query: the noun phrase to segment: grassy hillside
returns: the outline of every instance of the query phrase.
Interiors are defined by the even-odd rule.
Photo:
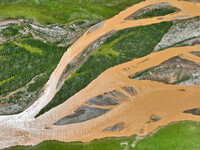
[[[27,150],[25,149],[32,150],[112,150],[122,150],[126,147],[130,149],[131,150],[195,150],[200,149],[200,144],[199,142],[200,138],[199,133],[200,135],[200,124],[197,122],[177,122],[169,125],[165,127],[160,127],[156,132],[149,135],[137,142],[133,148],[133,143],[135,140],[135,135],[131,136],[132,137],[118,138],[104,138],[106,139],[95,140],[89,143],[85,143],[77,142],[68,143],[53,141],[46,141],[39,144],[35,146],[17,146],[6,149],[9,150]]]
[[[38,22],[43,24],[58,23],[65,23],[77,20],[87,19],[96,20],[103,20],[111,17],[117,14],[121,11],[125,9],[127,7],[139,2],[144,1],[142,0],[92,0],[94,1],[88,0],[1,0],[0,3],[0,20],[4,19],[19,18],[33,19]]]

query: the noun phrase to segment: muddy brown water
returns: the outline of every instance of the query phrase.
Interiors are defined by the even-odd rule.
[[[194,86],[172,85],[165,84],[154,81],[133,80],[128,78],[128,76],[159,64],[173,57],[181,55],[186,59],[199,63],[200,61],[199,57],[195,56],[189,52],[196,51],[200,51],[200,45],[182,47],[170,48],[160,52],[156,52],[149,55],[111,68],[105,71],[85,88],[70,98],[65,102],[49,111],[36,119],[33,117],[47,104],[48,104],[56,93],[56,86],[64,70],[72,59],[81,53],[83,49],[87,47],[91,43],[106,33],[113,30],[118,30],[131,27],[156,23],[173,20],[175,16],[183,16],[177,19],[183,19],[198,16],[200,13],[200,4],[197,3],[174,0],[148,0],[137,4],[121,12],[112,18],[105,21],[102,27],[88,34],[87,32],[70,47],[64,54],[49,80],[46,84],[43,95],[31,106],[26,110],[20,114],[7,116],[0,116],[0,149],[10,146],[21,145],[34,145],[46,140],[58,140],[67,142],[74,141],[80,141],[87,142],[96,139],[113,136],[113,137],[128,136],[135,134],[142,135],[148,134],[159,126],[162,126],[174,121],[191,120],[200,121],[200,116],[184,113],[182,111],[193,109],[200,106],[200,102],[198,98],[200,97],[200,86]],[[122,93],[127,92],[120,87],[132,87],[137,91],[137,95],[133,96],[130,96],[129,100],[125,101],[105,114],[101,116],[81,123],[57,126],[54,125],[54,123],[73,112],[91,98],[106,92],[116,90]],[[124,20],[124,19],[143,7],[162,2],[166,2],[182,10],[179,12],[167,15],[160,21],[158,17],[147,19],[135,20]],[[123,122],[123,131],[102,131],[105,129],[119,123],[119,122]],[[161,120],[154,122],[148,123],[152,114],[162,118]]]

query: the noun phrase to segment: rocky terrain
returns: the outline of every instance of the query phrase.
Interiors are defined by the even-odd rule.
[[[188,60],[184,59],[181,58],[176,56],[176,57],[171,58],[168,60],[155,67],[151,68],[148,69],[142,72],[137,73],[129,77],[133,79],[144,80],[149,80],[163,82],[167,84],[171,84],[188,85],[200,85],[200,68],[199,64],[197,64]]]
[[[190,45],[197,43],[198,44],[200,33],[200,17],[195,17],[197,18],[190,19],[183,22],[178,22],[172,26],[170,30],[164,36],[160,42],[156,45],[155,50],[156,51],[169,47],[173,46],[177,44],[182,46],[187,44]],[[188,32],[189,31],[191,32]]]

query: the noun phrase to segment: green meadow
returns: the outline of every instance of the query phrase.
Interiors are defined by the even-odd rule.
[[[33,19],[37,22],[44,24],[61,23],[68,23],[73,21],[84,20],[82,19],[95,20],[104,20],[113,16],[117,14],[121,11],[125,9],[126,7],[131,6],[136,3],[143,1],[144,0],[2,0],[4,1],[0,1],[0,20],[5,19],[23,19],[21,18],[29,19]]]

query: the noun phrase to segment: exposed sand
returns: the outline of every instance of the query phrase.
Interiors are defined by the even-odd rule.
[[[9,19],[11,20],[0,20],[0,26],[5,25],[11,23],[19,23],[19,20]]]
[[[89,34],[87,32],[68,49],[61,59],[56,69],[55,69],[46,85],[44,94],[30,107],[26,110],[18,115],[6,116],[0,116],[0,148],[16,145],[22,145],[37,144],[44,140],[78,141],[82,141],[86,142],[97,138],[101,138],[111,136],[127,136],[135,134],[142,135],[146,135],[147,134],[159,126],[168,124],[173,121],[186,120],[193,120],[200,121],[200,117],[195,115],[182,113],[183,111],[195,108],[200,107],[200,103],[199,99],[200,93],[200,86],[165,85],[165,84],[151,81],[133,80],[127,77],[144,69],[158,65],[170,58],[181,54],[185,59],[189,58],[191,61],[200,62],[199,57],[189,57],[189,52],[196,51],[200,51],[200,45],[193,46],[172,48],[159,52],[153,53],[145,57],[122,64],[109,69],[102,74],[85,88],[60,105],[41,116],[36,119],[34,117],[45,105],[49,103],[57,91],[56,86],[63,72],[70,61],[81,52],[87,46],[98,38],[110,31],[123,29],[128,27],[132,27],[142,25],[146,25],[163,21],[167,21],[174,20],[174,17],[180,15],[186,15],[193,17],[200,14],[200,4],[174,0],[148,0],[129,8],[110,19],[105,21],[103,26]],[[53,124],[65,116],[70,114],[89,99],[100,94],[114,90],[124,91],[121,87],[133,87],[137,90],[137,95],[133,97],[128,101],[123,102],[106,114],[94,119],[82,123],[59,126],[54,126]],[[124,20],[125,18],[141,8],[149,5],[162,2],[167,2],[181,10],[179,12],[165,16],[163,20],[158,20],[159,17],[149,19],[133,20]],[[103,130],[120,122],[124,122],[124,129],[121,131],[112,132],[114,131],[103,131]],[[152,115],[160,116],[162,119],[156,122],[148,123]],[[178,19],[188,18],[186,16]]]

